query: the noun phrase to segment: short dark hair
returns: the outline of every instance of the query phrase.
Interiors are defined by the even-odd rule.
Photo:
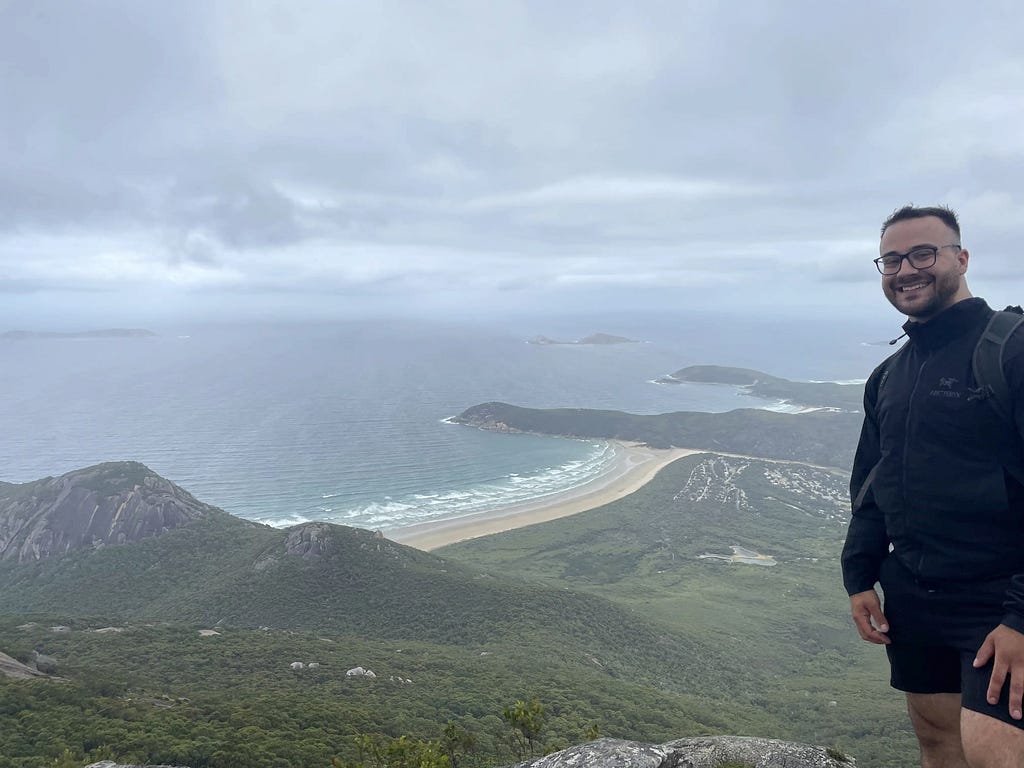
[[[900,221],[929,217],[935,217],[939,219],[956,233],[958,240],[962,236],[957,215],[949,206],[914,207],[911,203],[894,211],[883,223],[881,230],[883,236],[889,226]]]

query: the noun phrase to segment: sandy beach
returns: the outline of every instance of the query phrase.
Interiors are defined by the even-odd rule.
[[[461,518],[423,523],[384,531],[385,536],[394,541],[426,551],[461,541],[556,519],[596,508],[629,495],[647,483],[664,467],[678,458],[700,452],[689,449],[655,449],[616,441],[618,455],[613,469],[591,482],[560,494],[526,504],[515,505]]]

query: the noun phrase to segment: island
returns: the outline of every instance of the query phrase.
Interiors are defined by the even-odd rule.
[[[605,333],[595,333],[575,341],[562,341],[549,338],[545,336],[537,336],[527,341],[527,343],[537,345],[607,345],[633,343],[638,343],[637,341],[626,337],[618,336]]]
[[[7,331],[0,335],[0,339],[9,340],[62,339],[128,338],[137,338],[154,337],[158,335],[150,330],[142,329],[128,329],[114,328],[73,332],[54,332],[15,330]]]

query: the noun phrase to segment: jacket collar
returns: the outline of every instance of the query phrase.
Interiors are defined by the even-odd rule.
[[[935,348],[960,335],[976,327],[981,320],[987,318],[992,312],[985,301],[980,298],[974,297],[958,302],[924,323],[909,320],[901,327],[914,343],[926,348]]]

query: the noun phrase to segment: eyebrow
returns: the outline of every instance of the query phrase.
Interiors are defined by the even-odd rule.
[[[931,243],[921,243],[913,246],[903,253],[894,250],[882,254],[883,258],[887,256],[907,254],[921,248],[936,248],[938,247]]]

